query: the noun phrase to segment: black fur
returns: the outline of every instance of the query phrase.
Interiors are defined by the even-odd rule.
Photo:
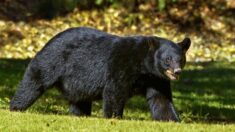
[[[35,57],[30,63],[27,68],[22,81],[19,86],[13,98],[10,103],[10,110],[25,110],[34,103],[34,101],[48,89],[53,86],[57,87],[69,102],[71,104],[70,111],[76,115],[91,115],[91,105],[93,100],[103,99],[103,104],[104,116],[108,118],[115,117],[122,117],[125,103],[132,96],[138,94],[146,96],[153,118],[157,120],[167,120],[180,121],[176,113],[173,105],[169,78],[163,73],[168,69],[173,69],[177,67],[183,68],[185,61],[185,53],[190,45],[190,41],[182,41],[179,46],[168,40],[162,38],[151,36],[142,36],[122,37],[109,34],[90,28],[81,27],[79,28],[72,28],[60,33],[50,40],[46,45]],[[168,56],[171,56],[171,64],[168,64],[169,60],[165,63]]]

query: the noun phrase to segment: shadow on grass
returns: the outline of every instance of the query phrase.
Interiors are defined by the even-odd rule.
[[[178,111],[181,116],[182,120],[188,121],[190,122],[195,121],[212,123],[210,122],[226,122],[235,123],[235,63],[212,62],[210,63],[189,63],[184,72],[180,81],[172,83],[174,94],[174,101]],[[6,59],[0,59],[0,109],[8,109],[9,105],[9,99],[13,96],[18,83],[22,78],[24,71],[28,64],[30,60]],[[39,113],[52,114],[68,114],[68,104],[59,93],[55,90],[50,90],[44,94],[29,110],[35,112]],[[126,115],[125,116],[126,119],[149,119],[149,110],[146,103],[144,98],[138,97],[134,97],[127,103],[125,111]],[[94,110],[97,115],[102,116],[101,101],[93,103]],[[142,117],[138,114],[145,113]]]
[[[175,102],[177,107],[181,113],[188,112],[192,114],[194,119],[198,120],[202,120],[208,122],[221,122],[219,121],[228,122],[235,122],[235,63],[212,62],[210,63],[189,63],[183,75],[182,74],[182,79],[178,82],[173,84],[175,98]]]

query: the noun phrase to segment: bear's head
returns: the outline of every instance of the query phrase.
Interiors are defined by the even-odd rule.
[[[148,67],[152,67],[151,68],[151,72],[158,75],[159,76],[169,80],[178,80],[180,74],[185,65],[186,60],[186,56],[185,55],[190,46],[191,42],[189,38],[185,38],[182,42],[176,43],[166,39],[155,37],[149,44],[149,48],[153,51],[151,55],[151,59],[147,59],[150,60],[151,60],[150,63],[148,63]],[[149,65],[149,64],[152,65],[150,66]]]

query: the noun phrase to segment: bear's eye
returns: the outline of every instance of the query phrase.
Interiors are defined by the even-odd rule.
[[[166,58],[165,63],[168,65],[171,63],[172,57],[170,57],[170,56]]]

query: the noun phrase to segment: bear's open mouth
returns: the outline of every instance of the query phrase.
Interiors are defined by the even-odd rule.
[[[168,70],[165,71],[165,75],[171,80],[178,80],[179,79],[179,75],[175,74],[174,73],[174,72],[168,69]]]

